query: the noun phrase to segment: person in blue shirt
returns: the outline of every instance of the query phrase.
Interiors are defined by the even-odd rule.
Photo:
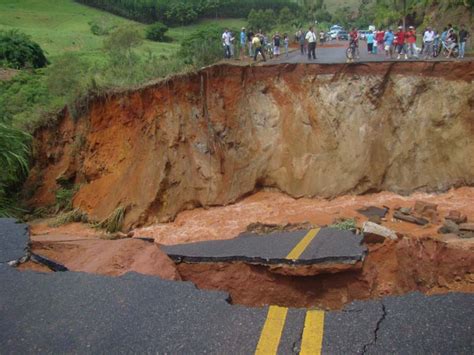
[[[385,52],[387,57],[389,56],[391,60],[393,57],[393,48],[394,36],[393,31],[391,28],[384,34]]]
[[[247,41],[247,37],[246,30],[245,28],[242,28],[240,35],[240,59],[243,60],[244,58],[246,45]]]
[[[369,54],[372,54],[373,52],[374,43],[375,37],[373,33],[373,31],[369,31],[366,38],[367,40],[367,49]]]

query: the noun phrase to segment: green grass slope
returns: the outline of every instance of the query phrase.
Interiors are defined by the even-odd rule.
[[[102,45],[104,37],[95,35],[91,32],[89,22],[98,19],[104,19],[118,26],[131,26],[143,31],[146,25],[115,16],[115,15],[82,5],[70,0],[0,0],[0,29],[18,29],[28,34],[46,50],[49,59],[53,61],[56,56],[69,52],[74,52],[82,56],[98,58],[102,57]],[[156,54],[168,56],[175,54],[179,47],[179,41],[198,27],[211,22],[217,22],[224,26],[239,27],[246,22],[242,20],[229,19],[216,21],[206,20],[196,25],[173,28],[167,34],[174,39],[172,43],[158,43],[146,40],[139,51],[144,53],[150,50]]]

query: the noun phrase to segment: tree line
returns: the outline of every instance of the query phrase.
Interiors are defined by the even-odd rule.
[[[285,7],[295,11],[298,9],[299,5],[293,1],[289,0],[175,0],[171,1],[167,0],[75,0],[79,3],[98,8],[115,14],[120,16],[144,23],[162,22],[170,26],[179,25],[191,24],[202,18],[242,18],[246,17],[252,9],[258,10],[263,9],[271,9],[278,11]]]

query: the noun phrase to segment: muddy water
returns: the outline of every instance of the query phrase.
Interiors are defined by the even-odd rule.
[[[173,223],[157,224],[150,227],[135,230],[135,237],[147,237],[154,238],[157,243],[165,245],[219,239],[230,239],[245,231],[249,224],[257,222],[279,224],[309,222],[316,225],[328,225],[338,218],[355,218],[360,224],[367,219],[356,211],[360,208],[373,205],[390,207],[392,212],[394,207],[413,207],[416,200],[421,200],[434,203],[439,205],[438,209],[442,218],[450,210],[458,210],[467,215],[469,219],[474,220],[474,188],[465,187],[440,194],[417,193],[407,196],[401,196],[393,193],[385,192],[355,196],[351,195],[342,196],[331,200],[323,199],[311,199],[307,198],[295,199],[279,192],[260,192],[244,199],[237,203],[223,207],[214,207],[207,209],[200,208],[180,213]],[[399,232],[411,234],[415,236],[436,235],[439,224],[431,225],[424,228],[411,224],[393,220],[390,212],[384,225]]]

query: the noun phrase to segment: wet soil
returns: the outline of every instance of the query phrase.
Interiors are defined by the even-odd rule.
[[[453,235],[441,235],[436,233],[449,210],[458,210],[474,221],[474,188],[466,187],[439,194],[416,193],[407,197],[385,192],[360,196],[344,196],[332,200],[303,198],[295,199],[278,192],[260,192],[248,197],[233,205],[181,212],[174,222],[134,230],[135,238],[109,241],[107,234],[82,224],[74,223],[56,228],[48,226],[48,221],[38,221],[31,224],[32,251],[64,265],[70,270],[117,276],[132,271],[173,280],[184,280],[193,282],[200,288],[230,292],[232,303],[253,306],[269,304],[297,307],[318,307],[336,310],[352,300],[369,299],[401,294],[416,290],[429,294],[451,292],[474,292],[474,239],[461,239]],[[401,239],[369,246],[369,254],[363,262],[349,268],[339,265],[316,272],[301,267],[297,269],[239,262],[217,263],[180,263],[176,265],[159,250],[159,244],[174,244],[219,239],[230,239],[245,231],[253,223],[284,225],[288,223],[309,223],[313,225],[327,225],[339,218],[354,218],[359,226],[368,218],[356,211],[367,206],[387,206],[390,210],[381,224],[396,231]],[[438,204],[438,220],[425,226],[421,226],[392,219],[394,207],[413,207],[416,200]],[[50,271],[44,267],[30,262],[20,266],[21,270]],[[155,244],[137,238],[141,237],[154,238]]]

